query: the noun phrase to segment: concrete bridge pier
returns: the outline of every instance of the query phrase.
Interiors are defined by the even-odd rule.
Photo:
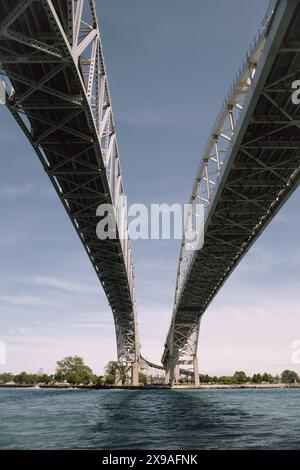
[[[174,369],[174,382],[175,384],[179,384],[180,382],[181,375],[180,371],[180,367],[177,363]]]
[[[175,379],[175,375],[176,361],[174,361],[171,357],[167,362],[165,370],[166,371],[165,376],[165,384],[167,385],[171,385],[173,384]]]
[[[179,360],[175,361],[170,359],[166,366],[166,370],[165,383],[171,385],[180,385],[181,372],[183,368],[184,370],[186,365],[188,367],[192,366],[192,369],[186,369],[186,373],[194,377],[194,385],[196,388],[200,386],[199,370],[198,359],[196,354],[192,359],[187,359]]]
[[[197,356],[194,356],[193,360],[194,378],[194,383],[195,387],[199,387],[200,386],[199,369],[198,360]]]
[[[138,386],[139,384],[139,378],[140,366],[139,362],[133,362],[131,366],[131,385],[134,386]]]

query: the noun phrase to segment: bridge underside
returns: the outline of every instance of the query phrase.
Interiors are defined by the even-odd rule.
[[[121,363],[134,364],[139,360],[139,350],[130,244],[124,202],[124,193],[114,123],[98,25],[95,1],[71,0],[62,1],[54,0],[0,0],[0,73],[6,76],[7,106],[33,147],[53,185],[87,253],[106,294],[113,313],[116,329],[118,358]],[[96,226],[102,217],[95,216],[99,204],[113,204],[117,229],[115,239],[99,239],[96,234]]]
[[[292,103],[291,96],[292,92],[291,83],[300,77],[300,9],[298,1],[278,2],[260,59],[258,63],[252,84],[248,91],[241,114],[234,130],[228,150],[212,197],[207,208],[205,223],[205,242],[203,248],[194,254],[189,265],[177,300],[163,358],[164,364],[171,369],[172,375],[171,380],[174,381],[174,367],[182,356],[196,357],[200,319],[210,303],[230,274],[280,208],[298,186],[300,179],[300,106]]]

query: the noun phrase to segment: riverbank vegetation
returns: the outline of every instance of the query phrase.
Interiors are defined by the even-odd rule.
[[[262,383],[271,384],[287,384],[300,383],[300,379],[298,375],[295,371],[285,370],[279,375],[274,376],[271,374],[266,372],[264,373],[256,373],[251,376],[247,376],[247,374],[243,371],[237,371],[231,376],[221,376],[219,377],[200,374],[200,383],[213,384],[238,385],[249,383],[256,384],[264,384]]]
[[[124,366],[119,366],[117,362],[111,361],[106,365],[104,375],[97,376],[90,367],[85,364],[83,358],[76,356],[69,356],[57,362],[54,374],[47,374],[41,369],[36,373],[28,373],[24,371],[18,374],[4,373],[0,373],[0,384],[21,385],[69,385],[73,386],[78,385],[87,385],[94,386],[111,385],[115,384],[116,376],[120,377],[120,383],[124,384],[126,381],[126,371]],[[300,383],[299,375],[295,371],[289,370],[285,370],[279,375],[274,376],[269,373],[256,373],[249,377],[244,371],[236,371],[232,376],[210,376],[206,374],[200,374],[200,383],[205,384],[237,385],[250,384],[295,384]],[[183,375],[179,382],[183,384],[188,383],[192,380],[191,376]],[[139,377],[140,384],[147,384],[147,376],[141,373]]]
[[[83,358],[76,356],[69,356],[57,362],[55,372],[54,374],[45,374],[42,368],[36,373],[28,373],[24,371],[17,374],[7,373],[9,372],[0,373],[0,384],[21,385],[70,385],[88,385],[93,386],[112,385],[115,383],[116,375],[120,376],[120,381],[123,385],[126,380],[126,372],[124,366],[119,366],[116,361],[110,361],[105,368],[105,372],[104,375],[96,375],[90,367],[85,364]],[[140,374],[139,379],[140,383],[146,383],[147,378],[144,374]]]

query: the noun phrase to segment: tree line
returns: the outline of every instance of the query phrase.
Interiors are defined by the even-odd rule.
[[[125,371],[125,367],[120,367],[116,361],[111,361],[105,366],[105,375],[96,375],[91,368],[84,363],[84,359],[78,356],[68,356],[57,362],[55,372],[54,374],[45,374],[41,368],[37,373],[28,373],[24,371],[18,374],[14,374],[7,372],[0,374],[0,384],[34,385],[40,384],[49,385],[61,384],[78,385],[94,385],[98,386],[105,385],[111,385],[115,383],[116,374],[118,373],[121,379],[121,383],[125,383],[126,379]],[[146,377],[144,374],[140,374],[140,383],[146,383]]]
[[[98,386],[105,385],[114,385],[117,373],[120,378],[123,385],[126,381],[126,376],[125,367],[121,366],[115,361],[110,361],[105,368],[105,374],[100,376],[96,375],[90,367],[85,364],[83,358],[76,356],[68,356],[57,362],[54,374],[45,374],[41,368],[36,374],[24,372],[18,374],[6,373],[0,374],[0,384],[35,385],[39,384],[52,385],[58,384],[83,385],[94,385]],[[200,382],[204,384],[221,384],[230,385],[251,383],[254,384],[260,384],[264,383],[271,384],[293,384],[300,383],[300,379],[297,373],[291,370],[285,370],[279,375],[274,376],[269,373],[256,373],[250,377],[243,371],[237,371],[231,376],[210,376],[206,374],[200,374]],[[141,384],[147,384],[147,376],[140,372],[139,379]],[[180,380],[181,383],[189,382],[189,378],[183,376]]]
[[[295,371],[289,370],[285,370],[279,375],[272,376],[274,375],[266,372],[262,374],[260,373],[256,373],[249,377],[244,371],[237,371],[231,376],[221,376],[219,377],[200,374],[200,383],[225,384],[246,384],[244,383],[260,384],[264,383],[269,384],[277,384],[281,383],[286,384],[300,383],[300,379],[298,375]]]

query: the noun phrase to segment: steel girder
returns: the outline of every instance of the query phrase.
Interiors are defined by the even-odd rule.
[[[140,349],[137,324],[133,269],[118,146],[96,9],[95,0],[67,0],[63,2],[56,0],[0,0],[0,73],[4,76],[7,89],[7,106],[32,145],[70,218],[89,257],[106,294],[113,313],[116,329],[118,358],[121,363],[135,363],[139,361]],[[96,235],[96,226],[100,219],[96,217],[96,210],[100,203],[113,204],[117,230],[116,240],[99,240]]]
[[[205,241],[202,249],[195,252],[185,251],[185,241],[182,242],[177,278],[173,315],[162,360],[166,367],[174,368],[188,347],[191,357],[197,357],[197,341],[194,336],[198,334],[200,320],[207,307],[230,274],[283,204],[300,183],[300,145],[299,132],[300,108],[291,102],[291,83],[300,76],[299,34],[300,8],[298,0],[271,2],[260,32],[245,60],[231,88],[214,125],[202,158],[193,188],[191,200],[205,203]]]
[[[140,368],[141,372],[147,376],[147,379],[148,383],[155,384],[164,384],[165,382],[165,368],[150,361],[141,356],[140,364]]]

